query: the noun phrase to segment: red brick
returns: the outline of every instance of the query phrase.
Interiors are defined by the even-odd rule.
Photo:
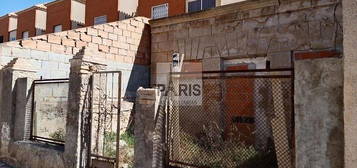
[[[327,58],[332,57],[336,57],[340,56],[340,53],[339,53],[335,51],[319,51],[317,52],[312,52],[300,53],[296,53],[295,55],[295,59],[297,60],[310,59]]]

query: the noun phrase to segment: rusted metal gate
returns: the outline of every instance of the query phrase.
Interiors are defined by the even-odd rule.
[[[90,145],[89,152],[90,160],[89,160],[91,168],[119,168],[120,164],[119,148],[120,128],[120,123],[121,83],[121,79],[122,75],[120,71],[110,71],[106,72],[98,72],[93,74],[91,80],[91,101],[90,105],[91,111],[89,118],[90,118],[90,127],[89,131],[90,139]]]
[[[190,73],[172,73],[169,88],[168,99],[169,97],[168,110],[166,140],[167,147],[166,160],[167,167],[196,167],[219,168],[292,168],[294,160],[294,135],[293,88],[293,69],[277,69],[275,70],[237,70]]]

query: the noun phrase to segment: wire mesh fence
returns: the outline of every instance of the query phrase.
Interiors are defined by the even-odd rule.
[[[205,73],[198,75],[184,73],[171,75],[170,90],[169,96],[170,102],[168,105],[169,109],[167,139],[169,164],[173,167],[199,167],[222,168],[288,168],[292,167],[293,159],[293,94],[292,75],[290,71],[279,71],[275,72],[271,71],[236,71],[234,72],[227,72]],[[194,94],[195,89],[198,94]]]

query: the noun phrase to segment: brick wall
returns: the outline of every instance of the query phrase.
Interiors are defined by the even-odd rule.
[[[36,8],[34,8],[18,13],[18,18],[17,35],[17,39],[21,39],[23,38],[22,33],[28,31],[29,33],[29,37],[32,37],[36,35],[35,24]]]
[[[118,0],[106,0],[104,4],[103,1],[104,0],[87,0],[86,3],[86,26],[90,26],[94,25],[94,18],[100,16],[106,15],[107,17],[107,22],[111,22],[118,21],[119,19],[118,4]]]
[[[8,30],[9,24],[9,17],[7,16],[2,16],[4,17],[0,18],[0,36],[3,36],[4,39],[2,40],[5,42],[9,40],[9,34]]]
[[[33,37],[26,40],[20,40],[1,44],[5,46],[19,47],[44,51],[48,51],[59,54],[75,55],[82,47],[91,48],[95,50],[99,50],[102,55],[97,56],[99,57],[123,63],[148,65],[150,57],[150,35],[149,28],[147,24],[148,22],[146,18],[139,17],[116,22],[100,25],[61,32]]]
[[[70,17],[71,13],[71,0],[60,0],[47,4],[46,3],[47,11],[47,16],[46,29],[46,33],[53,33],[54,27],[57,25],[62,25],[62,29],[63,31],[72,29],[71,28],[71,21]]]
[[[186,12],[185,5],[186,7],[186,1],[184,0],[149,0],[151,1],[145,0],[139,0],[138,8],[137,12],[138,16],[142,16],[150,18],[152,17],[151,15],[152,7],[155,6],[163,4],[168,3],[169,9],[169,16],[173,16],[183,14]]]

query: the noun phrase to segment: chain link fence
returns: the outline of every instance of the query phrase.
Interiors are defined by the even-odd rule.
[[[167,137],[169,165],[173,167],[241,168],[289,168],[293,166],[293,92],[292,75],[290,70],[282,71],[238,71],[205,73],[197,75],[189,73],[172,74],[170,83],[168,122]]]

